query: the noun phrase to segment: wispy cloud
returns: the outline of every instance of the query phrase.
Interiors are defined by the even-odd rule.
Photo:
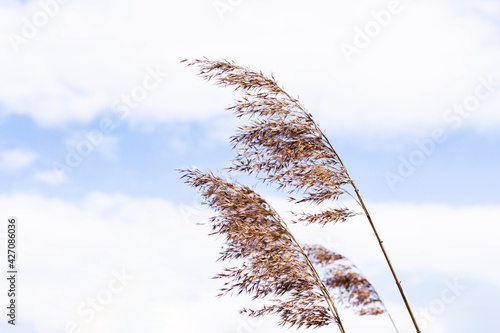
[[[6,150],[0,151],[0,170],[8,171],[14,171],[24,169],[28,167],[35,161],[37,156],[35,153],[28,150],[16,149]]]
[[[58,185],[64,183],[68,181],[68,179],[67,175],[63,174],[58,175],[52,170],[49,170],[45,171],[41,171],[34,174],[34,179],[43,183],[50,185]]]

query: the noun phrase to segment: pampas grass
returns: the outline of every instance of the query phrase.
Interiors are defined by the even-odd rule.
[[[198,189],[207,202],[218,214],[211,220],[215,234],[225,235],[226,248],[221,254],[220,260],[227,261],[237,260],[240,264],[217,276],[226,280],[221,294],[235,291],[252,294],[256,298],[269,299],[269,304],[258,310],[242,310],[252,316],[260,316],[271,313],[278,314],[282,325],[316,327],[336,323],[341,332],[345,332],[334,301],[353,308],[359,315],[374,315],[387,312],[374,288],[346,258],[319,246],[301,245],[291,233],[285,222],[267,202],[250,188],[198,170],[181,170],[187,183]],[[418,333],[420,332],[406,297],[361,196],[341,159],[326,136],[303,106],[281,88],[273,77],[268,78],[261,73],[225,60],[218,61],[202,60],[186,60],[188,66],[197,66],[201,77],[223,87],[231,86],[243,94],[230,109],[239,118],[248,117],[248,123],[240,127],[230,142],[237,154],[227,172],[253,174],[262,182],[276,185],[277,189],[288,191],[290,202],[319,204],[325,202],[336,203],[341,196],[349,195],[358,203],[374,232]],[[301,213],[293,212],[296,217],[295,223],[315,224],[340,223],[359,213],[349,208],[336,206],[316,213]],[[321,279],[314,265],[323,267],[327,274]],[[334,291],[333,296],[328,291]]]

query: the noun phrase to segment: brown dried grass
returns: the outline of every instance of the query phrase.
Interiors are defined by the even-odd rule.
[[[359,315],[377,315],[386,311],[375,289],[345,257],[320,246],[300,245],[283,220],[271,206],[253,190],[243,185],[234,183],[217,176],[195,170],[181,170],[187,183],[199,190],[209,206],[218,213],[211,221],[214,234],[223,235],[226,246],[218,259],[222,261],[238,261],[239,265],[227,269],[216,277],[225,280],[221,295],[234,292],[251,294],[255,298],[265,298],[269,304],[257,310],[242,309],[251,316],[260,316],[272,313],[280,315],[280,325],[319,327],[336,322],[341,332],[345,332],[334,301],[353,308]],[[344,194],[350,194],[345,187],[350,184],[357,190],[341,160],[327,138],[303,106],[281,88],[273,77],[267,78],[263,74],[225,60],[218,61],[202,60],[186,60],[188,66],[197,66],[201,77],[222,86],[232,86],[244,95],[229,109],[238,117],[248,116],[249,124],[239,127],[237,133],[231,137],[231,143],[237,154],[228,170],[256,175],[261,181],[274,184],[299,198],[290,197],[291,202],[320,204],[328,200],[336,201]],[[318,213],[294,213],[298,218],[295,222],[324,224],[343,222],[357,213],[347,208],[337,207],[324,210]],[[326,274],[322,279],[314,265],[321,267]]]
[[[387,312],[379,296],[374,288],[365,277],[363,277],[355,265],[345,257],[339,254],[329,250],[320,245],[305,245],[304,248],[312,263],[326,268],[326,273],[322,280],[329,289],[335,292],[336,300],[345,306],[352,307],[357,314],[362,315],[377,315]]]
[[[221,253],[219,260],[228,261],[239,259],[241,265],[225,269],[223,273],[216,276],[225,280],[220,296],[234,291],[239,294],[243,292],[251,295],[255,298],[268,298],[270,304],[258,310],[241,310],[256,317],[271,313],[280,314],[280,324],[301,327],[320,327],[339,320],[335,312],[329,311],[331,298],[309,259],[282,219],[266,201],[250,188],[195,169],[196,170],[182,170],[183,176],[188,184],[198,189],[208,205],[218,213],[211,221],[214,235],[224,236],[225,248]]]

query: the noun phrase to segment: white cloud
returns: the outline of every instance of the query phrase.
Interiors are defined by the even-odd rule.
[[[485,283],[497,283],[500,279],[500,271],[493,265],[487,265],[494,261],[500,250],[496,242],[500,229],[495,222],[495,218],[500,215],[500,207],[492,205],[488,206],[464,206],[460,207],[436,204],[420,204],[383,203],[373,204],[367,203],[368,208],[381,237],[395,265],[401,270],[414,271],[419,269],[423,271],[428,270],[444,275],[457,276],[470,279],[480,279]],[[376,261],[383,265],[384,260],[369,224],[365,216],[356,216],[339,225],[323,227],[303,227],[299,225],[292,225],[298,232],[303,233],[313,241],[341,249],[356,262],[365,262]],[[280,208],[283,213],[291,208],[285,201],[277,200],[273,205]],[[350,208],[361,210],[355,205],[349,204]]]
[[[489,31],[499,28],[475,16],[460,16],[447,1],[402,2],[403,9],[350,65],[346,62],[339,47],[340,43],[352,41],[355,27],[363,28],[373,18],[370,12],[387,8],[387,1],[369,2],[320,2],[306,5],[299,1],[247,2],[237,5],[220,19],[211,2],[136,2],[128,0],[78,3],[71,2],[61,6],[58,12],[16,55],[7,39],[3,40],[5,51],[0,57],[3,62],[0,98],[7,111],[27,114],[44,126],[60,125],[73,120],[84,122],[99,116],[102,111],[112,108],[115,101],[142,82],[147,67],[157,65],[172,74],[132,111],[130,121],[160,122],[175,119],[203,119],[221,112],[231,101],[230,93],[210,87],[178,63],[181,59],[192,57],[228,58],[267,72],[273,72],[280,82],[324,120],[323,126],[348,132],[362,128],[365,135],[401,134],[441,123],[445,110],[471,93],[478,76],[492,74],[500,77],[496,71],[499,46],[487,44]],[[23,17],[30,18],[40,9],[36,1],[22,7],[4,7],[0,12],[3,35],[21,31]],[[496,130],[500,124],[497,111],[500,100],[497,94],[466,124],[482,132]]]
[[[23,169],[29,166],[34,162],[36,158],[36,154],[30,151],[19,149],[11,149],[9,150],[0,151],[0,170],[13,171]]]
[[[215,298],[221,281],[209,279],[220,271],[221,265],[215,263],[221,241],[207,236],[210,227],[195,225],[213,214],[196,204],[175,205],[162,199],[134,197],[96,192],[90,194],[78,203],[41,197],[37,195],[18,194],[0,196],[0,206],[9,208],[9,214],[18,216],[20,246],[23,252],[19,262],[21,278],[19,300],[23,307],[23,322],[32,322],[39,333],[60,331],[72,321],[86,332],[133,332],[140,331],[205,332],[233,331],[247,324],[263,332],[277,332],[275,318],[271,317],[262,322],[251,322],[237,314],[237,309],[249,303],[243,298]],[[442,277],[461,279],[498,286],[499,276],[494,265],[499,248],[494,218],[500,214],[500,207],[457,207],[426,205],[374,205],[370,208],[396,268],[407,279],[402,282],[419,288],[418,292],[424,300],[439,297],[429,285],[442,283]],[[405,328],[407,316],[395,293],[386,291],[395,289],[383,263],[380,253],[365,221],[357,219],[332,228],[294,227],[300,238],[307,241],[322,243],[350,257],[384,293],[396,320]],[[90,317],[78,312],[78,308],[90,311],[87,300],[99,297],[103,300],[111,280],[123,269],[134,278],[121,291],[112,294],[112,300],[96,312],[94,320],[86,321]],[[374,332],[385,332],[391,327],[386,317],[358,319],[343,310],[345,324],[354,330],[369,327],[377,328]],[[433,332],[450,319],[444,313],[428,329]],[[457,304],[466,307],[466,299],[458,299]],[[6,281],[2,280],[0,286],[4,290]],[[329,332],[332,328],[326,328],[318,332]],[[406,290],[414,295],[416,290]]]
[[[61,174],[57,174],[54,170],[49,170],[45,171],[41,171],[34,174],[34,179],[43,183],[45,183],[49,185],[56,185],[64,183],[68,181],[68,179],[66,175],[62,173]]]
[[[1,207],[9,207],[9,212],[19,218],[19,245],[24,250],[19,262],[22,281],[19,303],[24,304],[24,321],[33,322],[38,332],[49,332],[62,331],[67,323],[74,321],[86,332],[130,332],[140,330],[155,332],[164,331],[181,324],[181,318],[172,317],[173,313],[167,312],[178,304],[188,304],[191,297],[197,298],[209,281],[213,272],[212,263],[217,255],[217,248],[213,241],[205,236],[207,229],[196,225],[194,219],[204,212],[194,209],[189,215],[168,202],[157,199],[141,199],[118,195],[109,195],[94,193],[78,204],[37,196],[20,194],[10,197],[0,196]],[[86,322],[87,316],[78,313],[78,306],[86,302],[88,297],[95,298],[113,277],[113,272],[123,269],[134,278],[122,292],[114,295],[114,300],[101,311],[97,311],[95,320]],[[212,251],[203,261],[203,249]],[[197,278],[202,275],[207,278]]]

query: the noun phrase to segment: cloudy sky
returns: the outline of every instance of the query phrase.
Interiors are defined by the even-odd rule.
[[[193,190],[182,183],[175,168],[195,167],[222,170],[234,155],[227,141],[240,123],[226,109],[238,95],[205,82],[179,61],[188,58],[228,59],[271,75],[308,108],[342,157],[368,205],[424,332],[495,332],[497,300],[500,296],[500,271],[497,266],[500,210],[500,39],[500,2],[493,0],[459,1],[384,1],[206,0],[167,1],[97,0],[78,1],[46,0],[0,0],[0,196],[1,242],[5,248],[7,217],[17,216],[19,241],[18,328],[25,332],[224,332],[281,333],[273,317],[253,321],[238,314],[238,309],[249,304],[246,298],[215,298],[221,282],[210,279],[222,269],[216,262],[221,241],[207,236],[209,228],[200,224],[211,216]],[[325,245],[350,257],[377,288],[402,333],[412,332],[412,325],[366,221],[359,216],[343,224],[321,228],[294,226],[298,239]],[[393,329],[387,316],[358,319],[347,308],[341,312],[347,332],[388,332]],[[265,187],[263,193],[285,216],[288,207],[283,195]],[[1,279],[1,304],[7,304],[7,280]],[[15,331],[3,314],[2,331]],[[331,326],[317,332],[332,332]]]

